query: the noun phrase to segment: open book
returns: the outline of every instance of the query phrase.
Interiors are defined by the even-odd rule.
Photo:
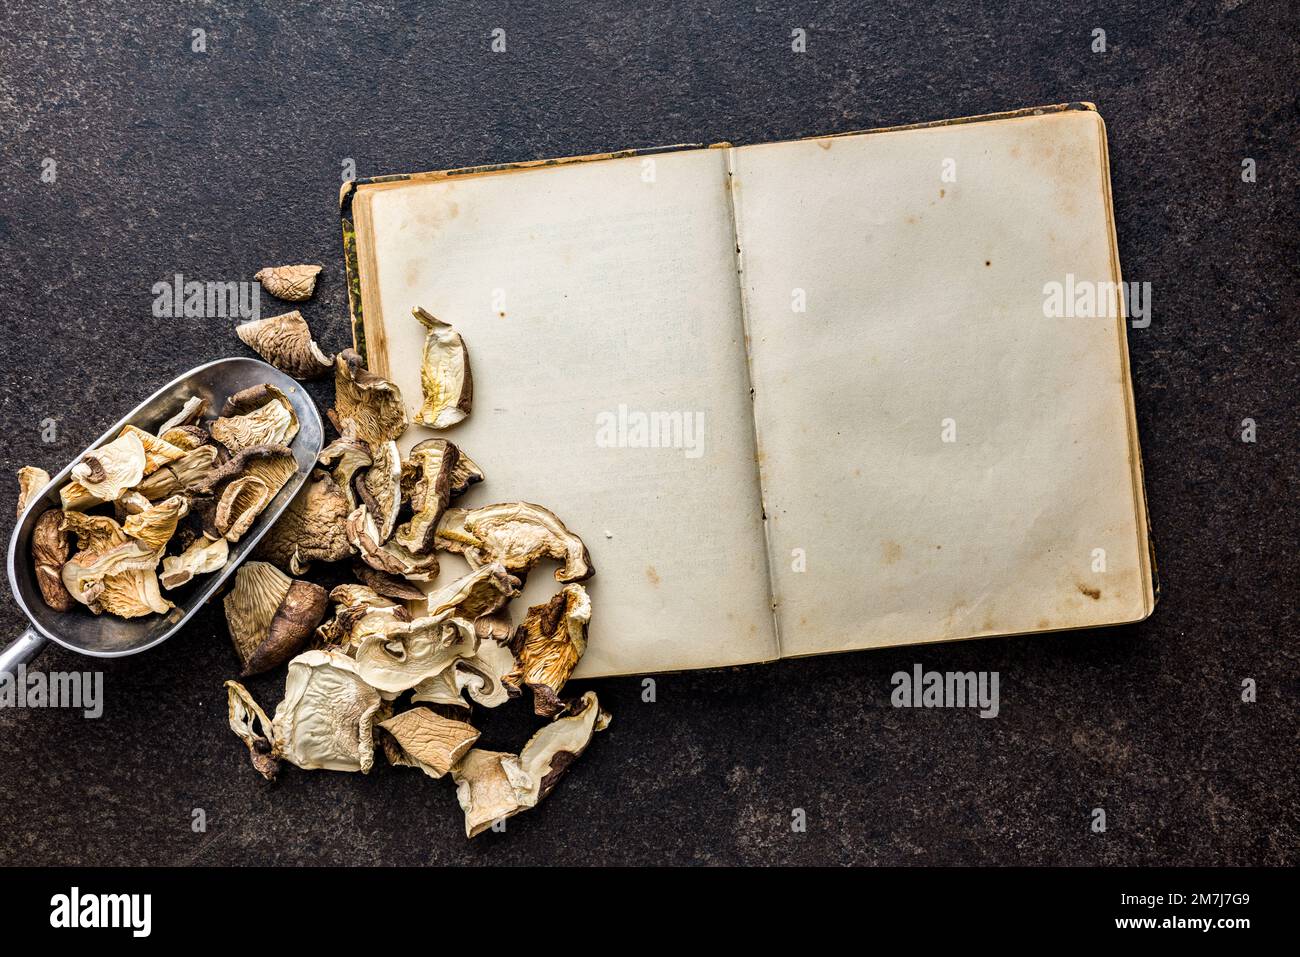
[[[488,476],[461,504],[524,500],[546,505],[586,541],[595,565],[589,647],[576,675],[589,677],[721,666],[864,648],[1128,623],[1151,614],[1156,594],[1129,371],[1104,126],[1089,104],[1073,104],[930,124],[754,146],[682,147],[382,178],[345,185],[342,204],[355,338],[371,369],[396,381],[413,410],[421,405],[420,360],[425,327],[410,314],[416,304],[458,328],[468,345],[474,377],[474,414],[444,434],[471,455]],[[1092,316],[1049,316],[1053,287],[1099,290]],[[524,596],[541,602],[557,587],[546,568],[536,571]],[[433,434],[413,426],[406,447]]]

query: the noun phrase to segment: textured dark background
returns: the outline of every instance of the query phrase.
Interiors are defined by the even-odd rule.
[[[653,10],[572,1],[535,11],[522,4],[0,2],[1,324],[8,357],[0,366],[0,468],[58,467],[157,384],[204,360],[244,352],[225,321],[153,318],[151,285],[176,273],[203,280],[243,280],[268,262],[324,262],[328,270],[305,314],[329,351],[348,341],[335,201],[345,157],[366,175],[689,141],[755,142],[1082,99],[1096,102],[1107,119],[1124,278],[1154,284],[1153,324],[1128,335],[1164,597],[1153,619],[1133,628],[840,656],[658,679],[658,703],[642,704],[637,679],[594,682],[616,720],[544,805],[469,845],[450,783],[387,767],[368,776],[286,771],[275,787],[264,787],[226,726],[221,682],[235,671],[219,608],[210,607],[186,633],[144,656],[105,663],[107,714],[96,722],[62,710],[0,711],[0,861],[7,863],[1160,863],[1295,864],[1300,841],[1297,795],[1296,508],[1297,8],[1286,0],[1064,6],[1050,0],[988,4],[696,4]],[[1002,715],[891,709],[889,675],[918,661],[937,669],[997,669],[1002,675]],[[486,743],[517,748],[527,722],[494,715]],[[24,623],[6,591],[0,598],[0,632],[17,635]],[[48,669],[80,669],[88,662],[55,647],[40,662]],[[252,686],[268,707],[277,700],[280,675]],[[1107,833],[1089,833],[1091,808],[1107,809]],[[493,27],[507,29],[508,53],[488,51]],[[790,53],[792,28],[808,30],[808,53]],[[1238,441],[1244,417],[1258,421],[1258,443]],[[1240,181],[1241,158],[1257,160],[1258,183]],[[40,421],[58,419],[58,442],[41,442]],[[790,832],[793,807],[807,809],[807,833]],[[1107,30],[1108,52],[1090,52],[1092,28]],[[207,30],[207,53],[190,51],[192,28]],[[1239,701],[1245,677],[1258,681],[1259,701]],[[44,157],[58,161],[55,184],[39,181]],[[191,831],[192,808],[206,809],[207,833]],[[13,484],[0,491],[0,511],[13,509]]]

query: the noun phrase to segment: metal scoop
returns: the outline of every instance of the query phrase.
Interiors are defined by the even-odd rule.
[[[323,444],[324,428],[315,405],[298,382],[262,361],[243,357],[222,359],[194,368],[158,390],[109,429],[52,479],[50,485],[27,505],[11,537],[8,555],[9,582],[15,599],[32,624],[0,653],[0,673],[11,672],[36,657],[48,640],[88,656],[108,658],[138,653],[153,647],[175,634],[221,587],[294,498],[315,465]],[[215,572],[200,576],[167,597],[177,604],[169,613],[126,620],[106,614],[97,616],[78,604],[65,614],[51,609],[42,598],[31,557],[31,535],[37,519],[50,507],[61,507],[58,489],[67,483],[71,469],[89,451],[117,437],[123,427],[129,424],[153,433],[193,395],[206,398],[209,410],[219,413],[227,399],[236,392],[263,383],[277,387],[289,398],[299,421],[299,431],[290,444],[298,464],[296,472],[237,543],[231,543],[227,565]]]

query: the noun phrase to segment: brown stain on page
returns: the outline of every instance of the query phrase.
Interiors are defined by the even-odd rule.
[[[1101,596],[1101,589],[1093,588],[1080,583],[1077,586],[1080,593],[1093,600],[1099,600]]]
[[[901,545],[895,541],[889,540],[882,543],[882,564],[891,565],[902,559],[903,550]]]
[[[661,579],[654,566],[651,565],[646,567],[646,572],[645,572],[647,579],[651,584],[656,586],[660,584]]]

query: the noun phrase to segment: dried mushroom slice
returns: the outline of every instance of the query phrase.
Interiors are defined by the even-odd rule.
[[[471,458],[461,449],[450,479],[450,494],[453,499],[459,497],[473,485],[483,481],[485,477],[483,472]]]
[[[188,498],[182,495],[175,495],[156,504],[151,504],[145,498],[144,509],[128,516],[123,525],[123,532],[128,536],[144,543],[160,555],[174,534],[181,519],[189,512]]]
[[[466,691],[474,702],[488,708],[495,708],[519,693],[516,689],[505,683],[505,676],[513,674],[519,665],[509,646],[492,639],[480,639],[476,653],[472,657],[456,662],[455,669],[458,691]]]
[[[436,531],[436,547],[462,554],[474,569],[492,562],[499,562],[512,572],[528,572],[541,558],[550,557],[562,563],[555,573],[556,580],[563,583],[585,580],[595,573],[587,549],[579,537],[571,532],[557,516],[541,506],[521,502],[495,504],[473,509],[449,508],[443,514]]]
[[[274,564],[294,575],[304,574],[313,561],[335,562],[347,558],[353,551],[347,537],[346,523],[352,507],[343,492],[327,473],[316,473],[316,477],[307,483],[258,545],[255,557]]]
[[[138,433],[128,431],[106,444],[86,454],[71,470],[71,480],[60,492],[65,509],[84,508],[99,502],[113,501],[123,491],[139,483],[145,474],[146,452]]]
[[[325,355],[313,339],[309,327],[298,310],[280,315],[246,322],[235,327],[238,337],[274,367],[299,380],[316,379],[328,373],[333,367],[333,358]]]
[[[546,604],[531,607],[516,632],[513,650],[519,663],[515,671],[503,677],[504,683],[516,691],[526,684],[533,692],[535,713],[542,716],[551,716],[565,710],[559,694],[586,649],[586,634],[591,615],[590,600],[584,588],[576,583],[567,585]]]
[[[258,477],[245,476],[228,483],[218,501],[215,519],[216,529],[231,542],[237,542],[249,528],[274,495],[271,491]]]
[[[478,740],[479,732],[468,723],[443,717],[428,708],[419,707],[408,710],[378,723],[378,727],[384,730],[397,745],[389,755],[392,764],[417,767],[430,777],[442,778]]]
[[[151,500],[162,498],[184,489],[210,473],[216,467],[220,452],[215,445],[203,445],[185,453],[181,458],[161,467],[136,486],[135,490]]]
[[[473,656],[478,645],[471,624],[458,619],[419,618],[409,622],[391,621],[361,640],[355,655],[358,675],[370,685],[382,692],[397,694],[415,687],[422,681],[450,667],[459,659]]]
[[[213,538],[203,535],[192,542],[180,555],[163,558],[160,580],[162,587],[169,590],[177,588],[187,583],[197,576],[217,571],[226,565],[229,555],[229,543],[224,537]]]
[[[406,465],[417,473],[410,482],[408,495],[413,513],[412,518],[396,530],[396,542],[417,554],[432,551],[438,522],[450,499],[453,475],[460,458],[459,448],[445,439],[431,439],[418,444],[411,449]]]
[[[452,614],[458,617],[473,621],[496,612],[519,593],[521,582],[500,563],[484,565],[441,588],[429,593],[427,600],[427,614],[436,617]]]
[[[458,670],[454,667],[442,671],[423,680],[412,689],[411,699],[412,703],[427,703],[443,708],[453,708],[469,710],[472,705],[463,697],[462,686],[458,678]]]
[[[286,760],[301,768],[369,772],[374,758],[373,724],[380,712],[382,701],[379,693],[358,676],[355,661],[340,652],[312,650],[301,654],[290,662],[286,682],[285,697],[276,710],[273,722],[273,736]]]
[[[274,267],[265,267],[253,275],[271,295],[286,301],[305,301],[313,295],[317,278],[323,267],[303,264]]]
[[[195,425],[207,410],[207,400],[200,396],[192,396],[185,401],[180,410],[162,423],[157,430],[157,435],[165,439],[168,432],[174,429]]]
[[[150,509],[153,504],[149,498],[132,489],[124,492],[115,500],[114,505],[115,518],[120,522],[133,515],[137,515]]]
[[[211,437],[204,427],[193,425],[184,425],[170,428],[160,435],[160,439],[185,452],[189,452],[211,442]]]
[[[25,510],[28,503],[50,484],[50,476],[46,471],[36,467],[24,466],[18,470],[19,493],[16,510],[16,515],[21,516]]]
[[[355,563],[352,570],[359,581],[382,597],[401,602],[425,602],[425,593],[418,587],[398,577],[374,569],[359,563]]]
[[[132,425],[125,425],[120,435],[134,434],[140,440],[145,453],[145,465],[143,475],[148,476],[164,465],[176,460],[184,455],[185,450],[177,447],[164,439],[144,431]]]
[[[560,778],[578,756],[584,752],[595,732],[605,730],[610,722],[610,716],[601,710],[595,692],[586,692],[566,716],[558,718],[538,731],[523,748],[519,757],[519,764],[530,780],[529,796],[533,806],[551,792]]]
[[[375,447],[371,466],[354,481],[356,493],[371,515],[375,523],[378,542],[385,542],[392,536],[401,506],[401,459],[396,442],[390,440]]]
[[[345,349],[335,357],[335,407],[329,411],[329,418],[340,434],[347,434],[347,423],[352,422],[355,436],[365,441],[372,447],[401,436],[409,422],[406,407],[398,387],[390,381],[367,370],[360,356],[355,350]]]
[[[228,720],[230,728],[246,744],[252,766],[268,781],[274,781],[278,773],[280,763],[277,754],[277,750],[272,739],[272,722],[244,687],[238,681],[226,681],[225,685],[228,695]]]
[[[417,418],[422,424],[435,429],[445,429],[457,424],[466,418],[472,409],[473,386],[468,351],[461,336],[450,324],[438,319],[419,306],[411,311],[427,330],[422,359],[421,376],[423,402]]]
[[[249,474],[260,479],[269,486],[274,485],[278,490],[296,471],[296,460],[291,449],[284,445],[266,444],[247,447],[225,461],[215,465],[207,471],[186,484],[186,491],[203,495],[217,493],[226,483]]]
[[[525,802],[529,792],[530,782],[520,766],[516,755],[503,752],[471,749],[452,770],[453,780],[457,786],[457,797],[465,816],[465,829],[467,838],[472,838],[489,829],[496,822],[510,817],[529,807]]]
[[[362,504],[354,489],[354,480],[358,472],[369,468],[373,461],[370,445],[364,440],[357,437],[355,423],[348,421],[344,423],[344,434],[324,448],[317,459],[321,465],[331,468],[331,474],[335,482],[345,492],[352,510]]]
[[[381,633],[393,623],[411,621],[411,616],[405,607],[379,595],[367,586],[354,584],[343,584],[334,588],[328,596],[335,606],[334,618],[317,628],[317,636],[326,646],[352,653],[364,638],[375,633]]]
[[[250,561],[241,566],[235,575],[235,585],[224,601],[227,620],[233,644],[242,666],[241,676],[245,677],[267,671],[290,659],[304,647],[324,615],[328,600],[326,590],[312,583],[290,578],[269,563]]]
[[[33,527],[31,542],[31,554],[36,580],[46,605],[56,611],[65,612],[73,608],[73,599],[61,580],[61,570],[71,554],[67,533],[63,530],[63,514],[61,510],[52,508],[40,515]]]
[[[465,814],[466,835],[471,839],[489,828],[495,823],[536,805],[553,790],[559,779],[586,749],[594,733],[608,726],[609,718],[600,708],[594,693],[588,692],[572,715],[557,719],[533,736],[519,755],[475,749],[470,750],[452,770],[459,802]]]
[[[356,509],[348,518],[346,527],[349,542],[367,565],[379,571],[417,581],[431,581],[438,575],[439,565],[436,554],[417,555],[394,541],[381,542],[376,522],[367,508],[363,506]]]
[[[248,388],[230,397],[223,408],[221,416],[211,424],[211,435],[232,453],[257,445],[287,445],[298,432],[299,424],[291,402],[280,390],[268,383]]]

